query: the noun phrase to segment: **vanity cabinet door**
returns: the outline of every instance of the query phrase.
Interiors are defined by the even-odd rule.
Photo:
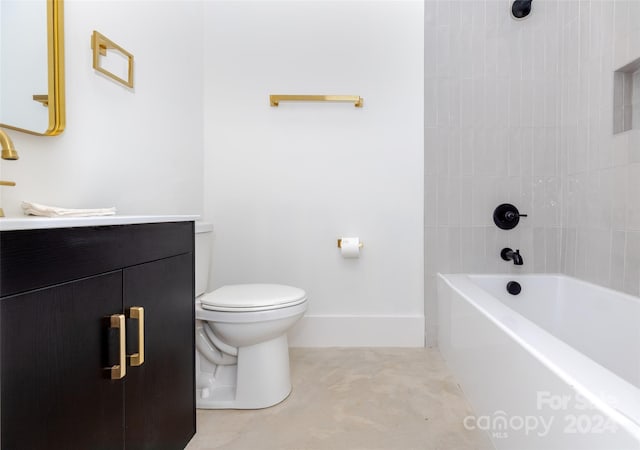
[[[130,450],[146,449],[161,450],[174,450],[183,449],[195,433],[194,344],[194,295],[193,252],[124,269],[124,311],[136,306],[144,308],[145,358],[143,365],[127,367],[125,394],[125,449]],[[127,319],[128,354],[138,352],[138,320]]]
[[[123,435],[123,406],[124,380],[110,380],[110,371],[103,368],[117,363],[110,360],[109,331],[104,318],[122,312],[122,271],[117,271],[0,299],[1,369],[0,379],[2,416],[1,423],[1,448],[11,450],[70,449],[122,449]]]

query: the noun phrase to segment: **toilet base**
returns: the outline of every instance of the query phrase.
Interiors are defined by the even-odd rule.
[[[289,357],[287,336],[284,334],[276,338],[255,345],[238,348],[237,365],[215,366],[196,353],[197,376],[196,407],[200,409],[259,409],[272,406],[286,399],[291,391]]]

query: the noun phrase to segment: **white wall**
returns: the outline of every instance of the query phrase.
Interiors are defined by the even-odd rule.
[[[20,154],[20,160],[0,162],[2,178],[18,182],[16,188],[1,188],[2,204],[7,215],[21,215],[20,201],[25,200],[68,207],[99,207],[116,206],[121,214],[146,214],[201,213],[203,196],[202,143],[202,44],[203,40],[202,3],[181,0],[168,2],[67,0],[65,4],[65,38],[67,126],[63,134],[56,137],[37,137],[9,131]],[[92,69],[90,37],[94,28],[135,54],[135,90],[131,91],[98,74]]]
[[[366,345],[423,345],[423,2],[415,1],[216,2],[205,3],[205,218],[215,225],[211,289],[230,283],[247,282],[287,283],[306,289],[310,299],[308,314],[291,336],[292,346]],[[277,109],[269,106],[268,95],[274,93],[352,94],[364,97],[364,109],[349,104],[283,103]],[[342,236],[359,235],[365,245],[360,260],[341,259],[335,240]]]

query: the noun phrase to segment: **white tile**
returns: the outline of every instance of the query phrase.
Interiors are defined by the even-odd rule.
[[[521,57],[522,69],[521,79],[527,81],[531,81],[535,79],[534,56],[534,49],[536,48],[535,37],[533,33],[530,32],[521,34],[520,48],[519,48]]]
[[[508,127],[518,127],[522,126],[522,122],[521,118],[522,112],[522,82],[518,79],[511,78],[508,82],[508,88],[509,92],[508,99]]]
[[[640,23],[638,20],[640,17],[640,3],[636,0],[631,0],[629,3],[629,12],[628,16],[629,24],[629,31],[633,32],[634,31],[640,30]]]
[[[534,227],[541,227],[545,226],[547,221],[545,207],[545,179],[541,177],[534,177],[532,185],[532,208],[530,217],[530,221]]]
[[[486,197],[487,196],[486,189],[486,183],[484,178],[475,176],[472,178],[473,194],[473,200],[471,212],[471,223],[473,227],[486,225],[485,211]]]
[[[537,131],[530,127],[521,128],[521,140],[520,144],[521,156],[520,163],[521,161],[521,176],[533,176],[534,143],[534,135]]]
[[[612,165],[615,166],[626,165],[629,160],[629,133],[621,133],[613,136],[611,149],[612,155]]]
[[[448,135],[448,170],[450,176],[459,176],[461,171],[461,148],[460,133],[455,129],[451,129]]]
[[[531,82],[532,84],[532,104],[533,108],[531,125],[535,127],[543,127],[545,124],[545,82],[542,80],[535,80]]]
[[[485,27],[489,33],[495,33],[498,28],[498,24],[499,16],[504,13],[503,5],[501,2],[494,0],[485,0]]]
[[[460,102],[459,106],[460,114],[460,127],[467,128],[474,126],[474,107],[473,109],[474,101],[474,91],[473,89],[474,85],[473,80],[464,78],[460,82],[460,96],[459,98]]]
[[[561,224],[561,181],[559,177],[547,177],[545,181],[545,192],[546,226],[559,227]]]
[[[485,71],[484,76],[488,79],[496,79],[498,76],[498,64],[499,58],[497,41],[497,37],[488,34],[485,38],[486,39],[485,52],[485,65],[484,63]]]
[[[435,78],[426,78],[424,86],[424,122],[426,128],[430,128],[435,127],[437,123],[438,103],[438,97],[437,93],[438,85],[438,80]]]
[[[462,214],[461,205],[461,180],[459,176],[448,178],[448,193],[447,191],[448,198],[444,200],[449,202],[447,224],[453,226],[460,226],[462,221],[466,221],[466,216]]]
[[[483,273],[486,269],[486,239],[484,227],[472,227],[472,246],[469,255],[472,265],[471,272],[476,273]]]
[[[624,34],[629,32],[629,12],[630,2],[623,0],[614,2],[615,6],[614,14],[615,26],[615,30],[617,34]]]
[[[622,67],[627,64],[630,60],[629,55],[629,34],[617,34],[614,43],[614,66],[612,69],[616,70]],[[616,2],[616,6],[619,2]]]
[[[579,278],[586,278],[586,261],[588,245],[588,233],[586,229],[578,228],[576,230],[576,238],[575,261],[575,276]]]
[[[449,270],[452,273],[458,273],[462,271],[462,258],[460,242],[460,227],[455,226],[449,228],[449,253],[450,257],[449,261],[450,265]]]
[[[611,257],[609,286],[610,288],[622,291],[624,288],[624,265],[626,241],[626,232],[622,231],[617,231],[613,230],[612,234]]]
[[[472,1],[466,4],[469,6],[469,11],[472,22],[472,29],[475,31],[484,31],[485,25],[485,1]]]
[[[441,77],[448,77],[451,75],[450,66],[450,28],[447,26],[440,26],[440,21],[438,21],[438,26],[436,29],[436,40],[437,44],[436,53],[436,76]],[[438,2],[439,6],[448,2]]]
[[[576,275],[576,257],[577,233],[575,228],[565,228],[564,232],[566,235],[566,245],[563,249],[563,259],[562,270],[567,274],[572,276]]]
[[[425,25],[424,36],[424,74],[425,78],[435,78],[437,74],[436,68],[437,66],[437,30],[433,27],[429,27]],[[433,2],[425,2],[425,4],[431,3]]]
[[[449,227],[437,227],[436,247],[437,271],[443,273],[449,273],[451,269],[450,268],[450,260],[449,231]]]
[[[472,126],[475,128],[482,128],[486,126],[486,109],[487,109],[485,92],[486,84],[483,79],[473,79],[472,98]]]
[[[628,184],[627,193],[627,218],[626,229],[631,230],[640,231],[640,195],[638,194],[640,191],[640,163],[635,163],[628,166],[627,180]]]
[[[629,61],[632,61],[640,57],[640,29],[636,29],[631,31],[629,35],[628,52]],[[634,18],[636,22],[640,22],[638,19],[639,16],[635,16]]]
[[[614,230],[622,230],[626,229],[626,219],[627,203],[628,183],[627,178],[628,172],[626,167],[622,166],[618,166],[611,169],[612,186],[611,187],[611,224]]]
[[[509,176],[521,176],[521,162],[522,152],[521,147],[522,133],[520,128],[509,128],[508,145],[508,167],[507,172]]]
[[[439,173],[438,172],[438,145],[439,147],[438,130],[435,128],[425,128],[424,135],[424,156],[425,176]]]
[[[436,1],[436,22],[439,27],[445,26],[450,24],[451,18],[451,2],[445,1]]]
[[[556,80],[545,81],[543,87],[544,91],[542,96],[544,101],[544,104],[542,125],[546,127],[556,127],[558,124],[558,113],[560,105],[560,96],[558,84]]]
[[[500,233],[501,230],[494,226],[492,227],[485,227],[485,255],[486,253],[485,270],[487,273],[506,272],[508,268],[507,264],[511,264],[504,261],[500,256],[501,249],[505,247],[504,243],[504,239]]]
[[[471,216],[472,206],[474,201],[473,182],[471,177],[461,177],[459,181],[460,183],[460,214],[459,221],[461,226],[467,225],[471,225]]]
[[[455,80],[451,80],[449,87],[449,99],[450,103],[449,116],[449,126],[457,128],[461,126],[461,83],[457,80],[453,79]]]
[[[437,272],[438,268],[439,261],[438,256],[439,256],[438,249],[438,231],[436,227],[425,227],[425,249],[424,253],[425,261],[425,274],[431,275]]]
[[[527,177],[521,178],[521,183],[519,200],[516,205],[521,213],[528,214],[527,221],[524,220],[518,225],[524,227],[533,227],[534,220],[533,211],[533,186],[532,179]]]
[[[629,163],[635,163],[640,162],[640,126],[636,129],[629,131]],[[634,113],[634,117],[640,117],[640,106],[639,104]],[[640,93],[640,86],[638,90]]]
[[[529,258],[533,265],[533,273],[544,273],[546,270],[546,236],[545,229],[540,227],[533,227],[533,252],[532,254],[533,258]]]
[[[560,228],[547,228],[545,231],[545,271],[548,273],[558,273],[560,269],[561,240],[560,239]]]
[[[463,176],[471,176],[474,172],[473,164],[474,146],[474,134],[472,128],[464,128],[459,131],[460,135],[460,174]]]
[[[497,176],[507,176],[508,158],[508,130],[505,128],[497,128],[495,129],[489,129],[487,133],[487,144],[485,148],[486,173]]]
[[[509,91],[505,85],[505,80],[497,80],[493,82],[493,90],[494,94],[492,100],[495,104],[494,115],[494,121],[495,125],[502,128],[506,128],[509,123],[508,111],[509,109]]]
[[[601,285],[607,285],[609,278],[611,251],[612,243],[611,239],[612,235],[609,229],[601,229],[597,230],[594,230],[592,242],[593,247],[593,251],[591,255],[591,259],[594,263],[594,267],[595,271],[590,278],[594,283]]]
[[[442,176],[447,176],[450,174],[449,167],[449,143],[451,130],[447,128],[438,127],[437,146],[437,173]]]
[[[450,123],[451,110],[455,107],[451,102],[450,87],[450,80],[447,78],[439,78],[437,81],[437,118],[436,125],[441,128],[448,127]]]
[[[624,291],[633,295],[640,295],[640,232],[627,232],[625,251],[624,289]]]
[[[599,186],[599,206],[597,223],[599,227],[606,229],[611,229],[612,221],[612,214],[614,202],[614,185],[616,181],[614,178],[616,171],[611,168],[598,171],[600,177]]]
[[[482,29],[474,29],[472,32],[472,60],[471,58],[472,76],[475,79],[480,79],[484,78],[485,70],[485,31]]]
[[[437,177],[434,175],[425,175],[425,211],[424,216],[425,226],[432,227],[437,226],[437,213],[438,209],[437,198]]]
[[[434,28],[437,24],[437,12],[438,2],[430,0],[424,2],[424,24],[425,28],[429,28],[430,29]]]
[[[449,190],[449,178],[444,176],[439,176],[437,183],[437,224],[440,226],[449,226],[449,210],[451,207],[456,208],[455,202],[452,206],[451,194]]]
[[[533,137],[533,175],[537,177],[548,175],[547,167],[549,163],[547,160],[547,143],[545,137],[545,128],[538,128],[534,130]]]
[[[521,88],[521,125],[524,127],[529,127],[533,126],[534,100],[536,95],[532,87],[529,82],[522,82],[527,84]]]

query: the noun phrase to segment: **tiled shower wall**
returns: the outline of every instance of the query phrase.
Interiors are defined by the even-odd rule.
[[[613,71],[640,57],[640,0],[534,0],[532,14],[524,21],[514,21],[509,14],[510,1],[487,1],[425,0],[425,293],[428,345],[435,344],[437,309],[435,283],[436,272],[561,272],[636,295],[640,294],[640,129],[613,134]],[[512,202],[529,215],[514,231],[503,231],[494,226],[490,217],[494,207],[504,201]],[[499,259],[498,252],[504,246],[520,248],[526,265],[518,268]]]
[[[633,130],[613,135],[613,72],[640,56],[640,0],[581,1],[566,2],[563,24],[562,109],[561,119],[563,144],[566,154],[566,164],[563,173],[565,187],[563,199],[562,271],[570,275],[635,295],[640,294],[640,130]]]
[[[562,23],[559,0],[534,0],[534,11],[527,20],[517,21],[510,16],[510,1],[504,0],[426,0],[425,9],[425,305],[427,345],[435,345],[437,304],[435,279],[437,272],[558,272],[560,267],[561,223],[561,173],[560,144]],[[492,215],[495,206],[505,202],[514,203],[529,218],[523,218],[516,229],[508,231],[500,230],[493,224]],[[500,250],[506,246],[520,249],[525,265],[518,267],[499,258]]]

